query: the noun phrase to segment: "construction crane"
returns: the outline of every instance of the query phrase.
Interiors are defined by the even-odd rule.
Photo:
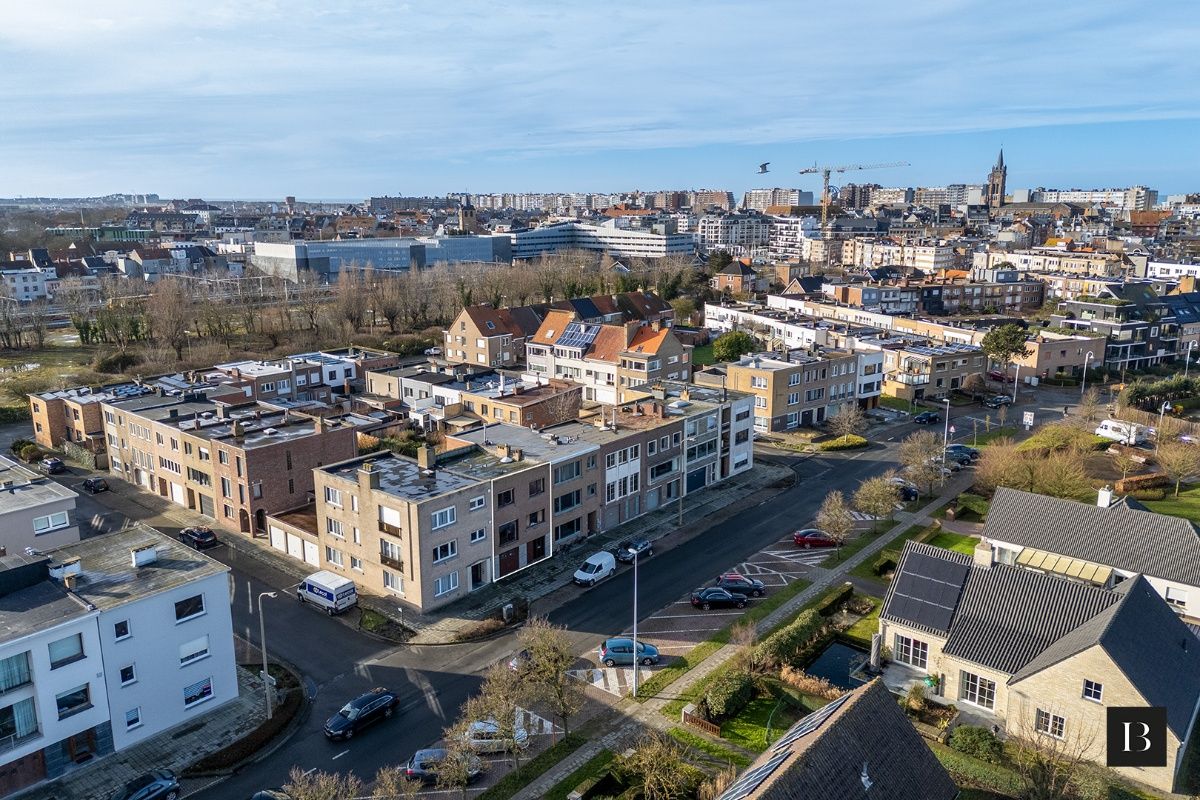
[[[821,166],[815,165],[809,168],[799,170],[798,174],[802,175],[811,174],[821,174],[823,182],[821,201],[821,224],[823,229],[827,223],[830,200],[830,173],[844,173],[850,171],[903,167],[911,166],[908,162],[892,162],[864,165],[858,164],[835,166]]]

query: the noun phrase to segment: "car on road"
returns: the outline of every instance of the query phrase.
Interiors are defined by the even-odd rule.
[[[95,477],[85,478],[81,485],[84,490],[92,494],[109,491],[110,487],[104,478]]]
[[[169,770],[155,770],[129,781],[124,788],[112,795],[111,800],[175,800],[181,796],[181,789],[174,773]]]
[[[465,735],[468,746],[473,752],[485,754],[510,752],[515,744],[517,749],[525,749],[529,744],[529,734],[523,727],[517,726],[512,731],[502,731],[494,719],[471,722]],[[510,739],[506,734],[511,732],[514,736]]]
[[[379,720],[389,718],[393,715],[399,704],[399,696],[393,691],[380,687],[376,688],[355,698],[347,703],[332,717],[325,724],[323,730],[326,737],[331,740],[343,739],[348,740],[365,727]]]
[[[825,547],[836,547],[837,543],[833,538],[823,531],[816,529],[802,529],[794,532],[792,536],[794,544],[805,549]]]
[[[1006,383],[1011,383],[1013,379],[1004,372],[997,370],[992,370],[987,372],[987,378],[991,380]]]
[[[589,587],[610,576],[616,572],[616,559],[614,555],[606,551],[599,551],[588,557],[574,573],[573,580],[577,585]]]
[[[755,597],[762,597],[765,593],[765,584],[761,580],[750,578],[735,572],[721,574],[713,586]]]
[[[599,659],[605,666],[630,665],[635,664],[633,640],[627,637],[613,637],[605,640],[599,647]],[[652,645],[641,642],[637,642],[637,661],[645,666],[650,666],[659,662],[660,656],[658,649]]]
[[[432,347],[424,350],[424,355],[429,356],[440,356],[443,352],[440,347]]]
[[[65,470],[65,465],[61,458],[53,457],[46,457],[39,462],[39,466],[45,473],[50,475],[63,473]]]
[[[913,421],[914,423],[923,425],[936,423],[941,420],[940,414],[935,411],[925,411],[913,417]]]
[[[635,538],[622,541],[615,549],[614,553],[617,560],[622,563],[631,563],[637,558],[643,558],[653,556],[653,547],[649,540],[642,538]]]
[[[692,591],[690,598],[691,606],[705,610],[709,610],[713,608],[744,608],[748,601],[745,594],[731,592],[721,587],[709,587]]]
[[[995,395],[984,400],[983,404],[989,408],[997,409],[1003,406],[1011,405],[1013,401],[1011,397],[1007,395]]]
[[[411,780],[427,785],[437,784],[440,766],[450,757],[467,757],[467,768],[468,782],[472,781],[483,772],[483,763],[478,757],[472,754],[452,755],[446,748],[428,748],[417,751],[406,763],[404,770],[406,777]]]
[[[214,532],[209,528],[201,526],[185,527],[179,532],[178,537],[180,541],[196,550],[206,549],[217,545],[219,542]]]
[[[964,444],[956,444],[952,443],[947,446],[947,452],[963,453],[973,461],[977,460],[980,456],[980,451],[973,447],[968,446]]]

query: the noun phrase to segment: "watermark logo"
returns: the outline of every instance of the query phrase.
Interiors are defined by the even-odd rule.
[[[1108,707],[1107,712],[1107,749],[1106,766],[1111,767],[1165,767],[1167,763],[1167,710],[1163,707]]]

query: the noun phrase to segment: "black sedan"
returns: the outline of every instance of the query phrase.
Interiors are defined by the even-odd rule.
[[[104,478],[91,477],[84,480],[81,485],[83,489],[94,495],[100,492],[109,491],[109,486]]]
[[[631,563],[637,558],[645,558],[653,555],[653,548],[649,540],[642,538],[623,540],[617,547],[614,552],[617,560],[623,563]]]
[[[714,585],[719,588],[725,589],[729,591],[755,597],[762,597],[765,593],[765,585],[762,581],[744,576],[738,573],[725,573],[719,577]]]
[[[714,608],[727,607],[744,608],[747,603],[747,596],[740,593],[735,593],[719,587],[709,587],[694,591],[691,595],[690,599],[691,605],[706,611]]]
[[[913,417],[913,422],[917,424],[931,424],[939,422],[941,418],[939,413],[935,411],[925,411]]]
[[[998,395],[985,399],[982,403],[987,407],[997,409],[1003,406],[1011,405],[1013,401],[1011,397],[1007,395]]]
[[[195,527],[188,527],[181,530],[178,536],[180,541],[196,550],[204,549],[215,546],[219,543],[215,534],[210,528],[197,526]]]
[[[399,704],[399,696],[394,692],[380,687],[372,690],[350,701],[324,724],[324,735],[331,740],[350,739],[363,728],[381,719],[390,718]]]

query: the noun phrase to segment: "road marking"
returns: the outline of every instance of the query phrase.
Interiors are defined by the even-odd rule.
[[[695,618],[697,614],[691,614],[687,615],[654,615],[648,619],[668,619],[691,618]],[[744,612],[740,610],[739,611],[727,612],[706,612],[704,616],[741,616]]]
[[[351,751],[345,750],[333,756],[332,755],[332,760],[336,760],[346,755]]]
[[[314,767],[306,771],[302,773],[302,774],[306,776],[316,771],[317,769],[318,768]]]

